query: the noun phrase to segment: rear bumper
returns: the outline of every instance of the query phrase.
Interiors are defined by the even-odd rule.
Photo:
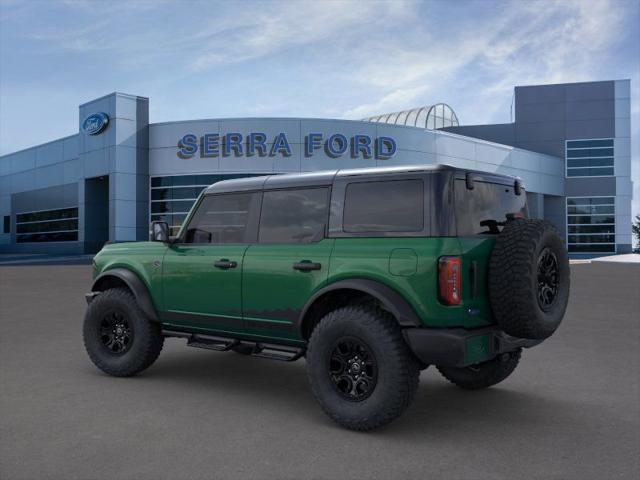
[[[515,350],[519,348],[529,348],[539,344],[543,340],[531,340],[512,337],[506,334],[496,327],[487,327],[487,328],[468,330],[460,328],[446,329],[409,328],[403,330],[404,338],[416,357],[426,365],[435,365],[453,367],[464,367],[490,360],[503,353]]]

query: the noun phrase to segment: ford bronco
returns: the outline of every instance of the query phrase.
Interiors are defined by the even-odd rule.
[[[202,192],[175,238],[170,237],[167,223],[151,222],[149,242],[107,244],[93,259],[94,277],[83,327],[84,344],[91,360],[100,369],[113,376],[132,376],[149,367],[158,357],[166,337],[184,338],[190,346],[287,361],[305,357],[311,391],[324,411],[342,427],[368,431],[394,420],[408,407],[417,389],[420,370],[432,364],[449,381],[464,389],[482,389],[503,381],[516,369],[523,348],[535,346],[558,329],[569,297],[569,267],[566,249],[554,226],[547,221],[527,218],[526,191],[518,178],[441,166],[383,168],[277,175],[227,180],[213,184]]]

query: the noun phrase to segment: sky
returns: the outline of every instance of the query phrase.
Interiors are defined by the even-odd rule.
[[[303,117],[359,119],[367,116],[441,102],[450,103],[462,124],[502,123],[510,121],[513,86],[596,80],[631,79],[634,213],[640,213],[640,0],[417,1],[254,1],[30,0],[0,0],[0,155],[75,133],[78,129],[78,105],[114,91],[150,97],[150,122],[223,117]]]

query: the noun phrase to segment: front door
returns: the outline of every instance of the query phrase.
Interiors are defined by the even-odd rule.
[[[165,310],[162,316],[164,322],[173,326],[220,332],[242,333],[244,329],[242,318],[241,283],[244,256],[250,242],[254,240],[259,206],[259,195],[254,193],[233,193],[206,196],[199,202],[187,225],[181,232],[180,239],[168,248],[163,261],[163,289]]]
[[[289,339],[294,340],[299,339],[295,326],[302,309],[313,292],[326,282],[329,269],[329,262],[334,240],[324,238],[328,219],[329,187],[264,191],[258,238],[258,243],[250,246],[245,253],[243,268],[243,313],[248,334],[266,338]]]

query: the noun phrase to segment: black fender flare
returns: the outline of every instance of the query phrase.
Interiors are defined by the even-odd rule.
[[[101,291],[99,287],[100,282],[109,277],[114,277],[124,282],[134,295],[137,303],[145,315],[153,321],[159,321],[159,319],[149,291],[145,284],[135,272],[125,268],[114,268],[101,273],[94,281],[91,290],[93,292]]]
[[[329,284],[318,291],[308,300],[301,312],[297,322],[298,333],[302,336],[302,329],[305,317],[307,313],[316,300],[329,292],[342,289],[355,290],[368,294],[380,301],[385,307],[395,318],[401,327],[419,327],[423,325],[420,319],[411,305],[394,289],[378,281],[367,279],[356,279],[343,280]]]

